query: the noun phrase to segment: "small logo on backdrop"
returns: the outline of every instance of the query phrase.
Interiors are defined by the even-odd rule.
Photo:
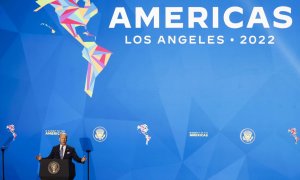
[[[101,142],[105,141],[107,137],[107,132],[105,128],[100,126],[99,126],[95,128],[93,132],[93,136],[96,141]]]
[[[254,130],[253,130],[249,128],[246,128],[242,130],[240,134],[240,138],[242,142],[246,144],[250,144],[254,142],[255,138],[255,134]]]
[[[142,125],[138,125],[137,128],[138,131],[145,136],[146,141],[146,145],[148,145],[149,142],[151,138],[152,137],[148,135],[148,133],[149,129],[147,124],[140,124]]]
[[[60,165],[56,162],[55,161],[51,161],[48,165],[48,172],[51,174],[57,174],[58,173],[60,169]]]
[[[291,134],[295,141],[295,144],[297,144],[297,143],[300,139],[297,135],[297,131],[296,128],[292,128],[288,129],[288,132]]]
[[[15,127],[12,123],[11,125],[7,125],[6,127],[12,134],[14,138],[12,139],[15,140],[17,136],[17,134],[15,132]]]
[[[52,135],[60,135],[60,133],[65,133],[65,130],[45,130],[45,135],[49,136]]]
[[[194,137],[203,138],[207,138],[208,136],[208,132],[200,131],[190,131],[188,132],[189,136],[190,137]]]

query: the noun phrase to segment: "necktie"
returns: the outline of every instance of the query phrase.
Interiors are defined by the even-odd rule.
[[[63,159],[63,146],[61,146],[60,151],[60,158]]]

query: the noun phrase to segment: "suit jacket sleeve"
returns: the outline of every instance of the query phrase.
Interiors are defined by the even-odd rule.
[[[55,157],[55,147],[53,147],[48,157],[44,158],[47,159],[54,159]]]
[[[73,149],[72,147],[72,158],[79,163],[83,163],[81,161],[81,159],[77,154],[74,147]]]

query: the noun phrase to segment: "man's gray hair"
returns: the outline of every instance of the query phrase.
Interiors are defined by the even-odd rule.
[[[64,136],[68,137],[67,133],[63,132],[62,131],[59,135],[59,137],[62,135],[66,135]]]

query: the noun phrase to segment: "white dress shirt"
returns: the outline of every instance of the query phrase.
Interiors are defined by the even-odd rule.
[[[63,156],[63,158],[65,153],[66,147],[66,145],[63,145],[65,146],[61,145],[60,144],[60,149],[59,149],[60,151],[62,146],[63,146]]]

